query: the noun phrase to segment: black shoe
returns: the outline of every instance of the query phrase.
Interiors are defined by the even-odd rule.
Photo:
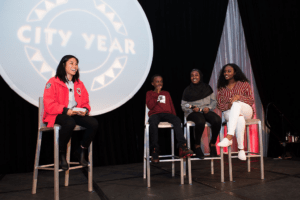
[[[180,148],[179,146],[179,156],[180,158],[184,158],[193,156],[194,152],[189,148],[185,145],[187,144],[183,144]]]
[[[88,163],[85,159],[85,152],[87,150],[80,147],[74,152],[74,154],[77,158],[82,166],[87,167],[88,165]]]
[[[69,166],[66,160],[66,153],[64,152],[59,152],[59,157],[61,168],[64,170],[68,170],[69,168]]]
[[[157,164],[159,161],[159,150],[158,152],[157,148],[154,148],[152,152],[152,156],[151,161],[153,164]]]
[[[218,157],[217,150],[216,151],[216,146],[212,146],[210,142],[209,144],[210,150],[210,157]]]
[[[196,157],[201,158],[199,159],[204,159],[205,156],[204,155],[202,151],[201,147],[197,148],[196,147],[195,154],[196,152]]]

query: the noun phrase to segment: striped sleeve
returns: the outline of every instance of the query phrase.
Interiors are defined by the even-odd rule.
[[[252,106],[254,103],[253,93],[250,85],[248,82],[243,82],[241,87],[243,92],[241,92],[242,94],[240,96],[240,101],[241,101],[248,104],[248,105]]]
[[[229,109],[229,103],[230,103],[229,99],[226,94],[226,93],[223,88],[219,90],[218,89],[217,96],[217,108],[222,111],[225,111]]]

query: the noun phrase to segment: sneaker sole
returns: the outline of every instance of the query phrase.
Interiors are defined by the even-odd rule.
[[[194,155],[192,154],[187,154],[182,157],[179,158],[184,158],[191,157]]]

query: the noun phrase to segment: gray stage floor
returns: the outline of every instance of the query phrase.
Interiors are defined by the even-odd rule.
[[[151,165],[151,188],[146,188],[146,181],[142,176],[142,163],[100,167],[94,167],[94,178],[93,180],[94,192],[87,192],[87,173],[85,169],[74,170],[70,172],[70,186],[64,188],[63,183],[64,174],[60,172],[60,199],[67,200],[77,200],[86,199],[90,200],[121,199],[165,199],[185,199],[189,200],[206,199],[211,199],[215,200],[222,199],[236,200],[241,199],[270,199],[274,200],[279,199],[299,199],[300,193],[300,161],[284,160],[276,160],[265,157],[265,180],[260,179],[259,161],[255,160],[252,161],[251,172],[247,172],[247,164],[234,158],[233,163],[233,173],[234,181],[230,183],[228,175],[228,165],[226,161],[225,166],[225,183],[220,183],[220,165],[219,161],[215,161],[215,175],[210,175],[210,161],[192,161],[193,184],[189,186],[187,178],[184,185],[180,185],[179,168],[179,163],[176,164],[176,176],[172,177],[170,172],[171,168],[171,163],[160,163],[156,165]],[[3,200],[11,199],[16,200],[22,199],[39,200],[49,200],[54,198],[53,189],[53,171],[39,171],[37,194],[31,195],[32,173],[14,174],[0,175],[0,199]]]

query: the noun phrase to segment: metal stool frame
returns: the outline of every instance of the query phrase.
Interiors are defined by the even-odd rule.
[[[181,184],[184,184],[183,165],[183,158],[179,158],[178,156],[175,156],[174,134],[173,126],[171,123],[165,122],[160,122],[158,126],[158,128],[171,128],[171,155],[159,155],[159,158],[172,158],[170,159],[160,159],[159,162],[172,162],[172,177],[176,176],[175,175],[175,161],[180,161],[180,168]],[[152,156],[150,156],[149,133],[149,127],[148,118],[149,120],[148,114],[149,110],[146,105],[145,117],[145,121],[144,142],[144,153],[143,174],[143,178],[146,179],[147,177],[147,187],[149,188],[151,187],[150,176],[150,164]]]
[[[38,173],[38,170],[54,170],[54,199],[59,200],[59,172],[62,172],[63,170],[59,168],[59,135],[60,125],[55,124],[53,128],[49,128],[43,123],[42,119],[44,111],[43,99],[41,96],[39,99],[39,108],[38,115],[39,113],[38,126],[38,131],[36,151],[34,169],[33,177],[32,194],[36,194]],[[41,150],[42,134],[45,131],[54,131],[54,164],[40,165],[39,166],[40,150]],[[76,165],[78,166],[69,167],[69,169],[65,171],[65,186],[69,186],[69,171],[75,169],[82,168],[84,167],[78,163],[80,162],[70,162],[71,142],[71,138],[67,144],[66,161],[71,165]],[[93,191],[93,187],[92,180],[93,175],[92,148],[92,142],[88,149],[89,154],[88,175],[88,191]],[[74,129],[74,131],[86,129],[77,125]]]
[[[191,161],[198,160],[211,160],[211,174],[214,174],[214,160],[220,160],[221,170],[221,182],[224,182],[224,162],[223,149],[221,146],[220,151],[220,157],[205,157],[204,159],[196,158],[187,157],[188,163],[188,174],[189,184],[192,185],[192,178]],[[186,117],[184,117],[184,125],[185,123],[184,132],[185,136],[187,140],[188,146],[190,149],[190,127],[195,126],[195,123],[191,121],[186,121]],[[211,128],[211,125],[207,122],[205,125],[205,127],[209,129],[211,134],[210,126]],[[220,140],[222,140],[223,139],[223,135],[220,135]],[[210,155],[209,153],[205,153],[204,155]],[[184,165],[184,169],[185,171],[185,167]],[[194,156],[196,155],[195,153]]]
[[[247,159],[247,168],[248,172],[251,172],[251,157],[259,157],[260,159],[260,165],[261,175],[261,179],[264,179],[264,169],[263,150],[262,135],[261,120],[259,119],[247,119],[249,120],[244,120],[246,121],[245,126],[246,124],[247,144],[247,151],[245,151]],[[259,153],[251,152],[250,149],[250,136],[249,125],[258,125],[259,137]],[[228,147],[228,153],[224,153],[229,155],[228,156],[229,170],[229,175],[230,181],[233,181],[232,168],[232,158],[238,158],[238,156],[237,155],[233,156],[232,154],[238,154],[238,152],[232,152],[231,150],[231,146]],[[224,126],[227,126],[227,123],[222,113],[222,121],[223,121],[220,135],[224,136]]]

